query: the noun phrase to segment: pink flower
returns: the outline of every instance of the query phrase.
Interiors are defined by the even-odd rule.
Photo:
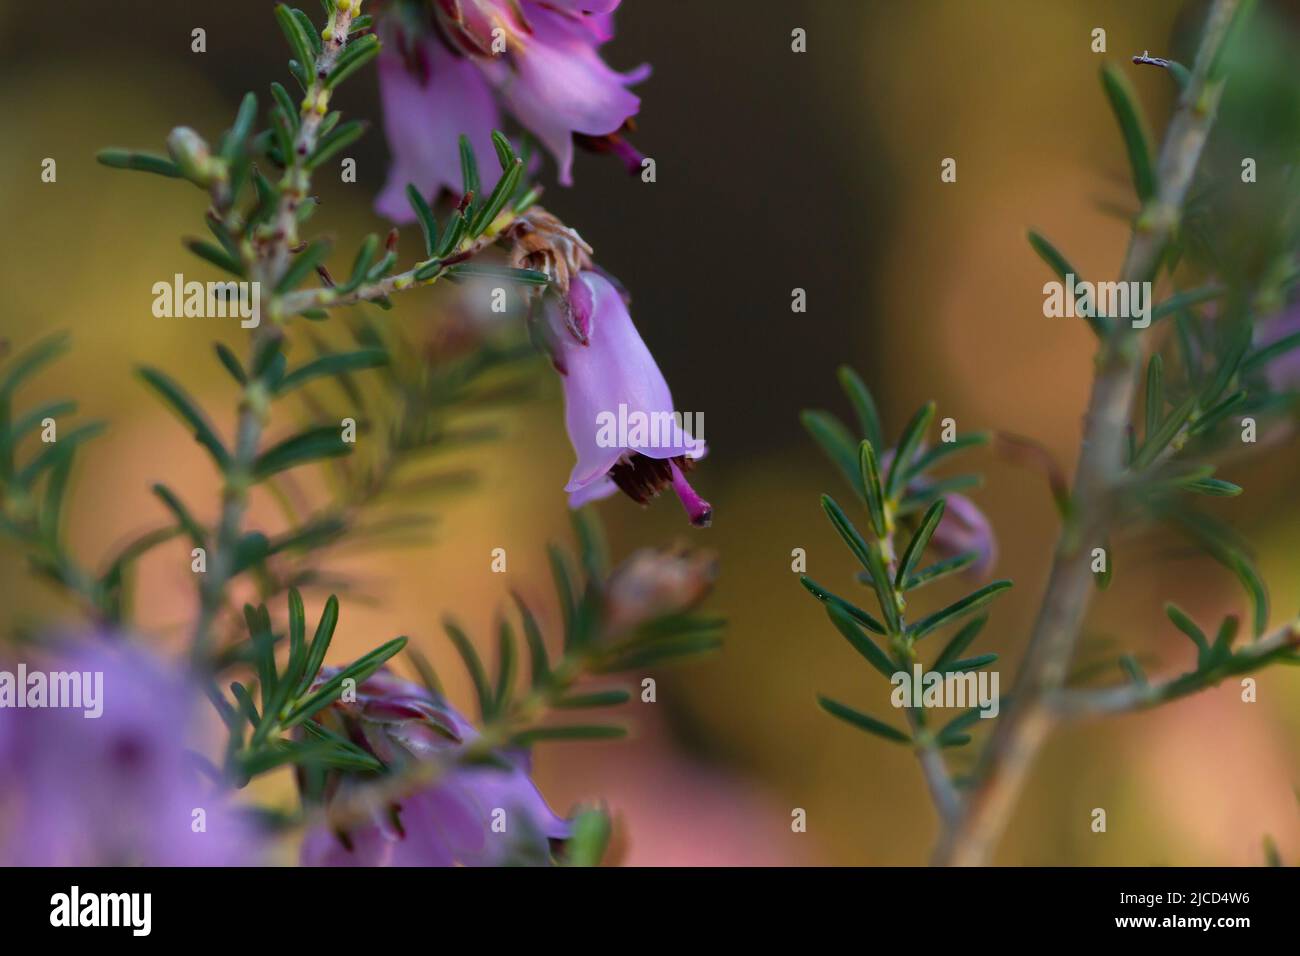
[[[565,489],[574,508],[621,490],[640,503],[646,503],[670,484],[682,503],[692,524],[706,527],[712,520],[712,506],[695,492],[684,475],[706,451],[704,442],[687,433],[674,407],[667,382],[637,330],[622,297],[608,279],[594,271],[582,271],[572,283],[569,299],[573,322],[567,322],[554,297],[548,297],[547,315],[552,339],[558,346],[556,366],[563,376],[567,431],[578,457]],[[585,335],[585,341],[573,333],[572,324]]]
[[[671,484],[696,527],[710,524],[713,507],[696,493],[684,475],[707,450],[702,435],[692,435],[685,424],[688,416],[676,414],[666,380],[631,319],[624,292],[592,264],[590,247],[573,231],[540,206],[529,209],[510,229],[512,265],[543,272],[551,282],[541,301],[545,320],[532,326],[563,380],[567,431],[578,458],[565,489],[574,508],[621,490],[643,505]],[[688,417],[699,431],[701,418]]]
[[[199,774],[188,750],[198,708],[206,707],[201,691],[187,676],[142,650],[116,639],[96,634],[39,663],[24,661],[26,673],[58,674],[85,682],[95,701],[77,694],[77,707],[0,708],[0,864],[8,866],[208,866],[247,865],[256,861],[256,831],[212,783]],[[6,662],[5,669],[14,674],[17,665]]]
[[[530,779],[528,757],[520,752],[497,752],[495,764],[460,763],[459,754],[479,736],[477,730],[445,702],[424,688],[382,670],[361,683],[354,702],[336,702],[315,718],[322,726],[362,746],[397,774],[424,766],[434,771],[430,782],[400,795],[384,791],[386,778],[336,774],[328,783],[326,792],[329,823],[309,830],[300,853],[303,865],[346,866],[438,866],[549,862],[549,841],[568,839],[571,825],[552,812]],[[328,680],[337,670],[324,668],[316,683]]]
[[[945,506],[943,516],[933,535],[932,545],[945,560],[973,551],[977,556],[965,571],[972,579],[984,579],[990,576],[998,555],[996,535],[988,519],[971,498],[957,493],[944,494]],[[909,479],[906,491],[915,494],[924,493],[933,482],[922,476]],[[887,473],[892,464],[897,449],[890,449],[881,457],[881,471]],[[923,446],[917,448],[914,458],[918,458],[926,451]]]
[[[458,195],[461,187],[457,137],[465,133],[481,158],[493,156],[489,133],[499,126],[502,107],[541,142],[557,160],[560,184],[571,185],[574,136],[597,150],[619,153],[630,165],[641,158],[617,136],[639,107],[639,99],[626,88],[649,75],[645,65],[624,75],[607,67],[596,48],[612,36],[612,14],[619,0],[436,0],[429,23],[402,22],[393,28],[398,37],[381,56],[379,67],[386,133],[393,153],[393,169],[376,205],[381,213],[399,222],[412,220],[403,195],[408,181],[429,197],[446,187]],[[490,191],[500,173],[486,161],[480,168],[482,189]]]

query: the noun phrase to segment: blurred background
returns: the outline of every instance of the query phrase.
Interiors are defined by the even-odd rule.
[[[615,555],[682,539],[719,552],[722,577],[710,607],[731,622],[723,654],[657,674],[658,703],[628,705],[636,734],[627,743],[544,746],[535,758],[539,785],[556,810],[600,798],[617,814],[621,861],[636,864],[922,864],[937,828],[911,755],[835,722],[814,705],[817,691],[888,717],[885,693],[791,573],[791,549],[806,549],[809,574],[846,594],[854,568],[819,508],[818,493],[845,491],[797,422],[803,407],[849,412],[835,384],[835,367],[848,362],[871,384],[891,435],[928,398],[962,430],[997,428],[1036,438],[1071,471],[1089,382],[1092,337],[1082,322],[1042,318],[1043,265],[1024,242],[1027,227],[1041,228],[1088,277],[1118,273],[1128,226],[1112,209],[1132,202],[1122,144],[1097,80],[1100,65],[1146,51],[1189,61],[1203,6],[1178,2],[820,2],[668,4],[626,0],[604,58],[618,70],[650,62],[634,143],[657,162],[657,183],[641,183],[610,158],[578,154],[574,189],[557,187],[548,160],[544,205],[579,230],[633,294],[633,316],[673,387],[679,409],[704,412],[711,450],[694,483],[716,508],[713,528],[694,532],[671,498],[642,510],[621,496],[600,505]],[[50,2],[0,5],[0,222],[0,336],[20,347],[57,328],[73,332],[73,352],[23,392],[28,401],[67,396],[112,427],[83,453],[72,493],[71,537],[89,561],[166,518],[149,485],[166,479],[205,520],[216,514],[218,484],[202,454],[132,374],[144,362],[183,378],[229,433],[235,396],[210,343],[240,341],[238,328],[151,316],[151,285],[176,273],[215,279],[178,241],[203,232],[199,194],[177,183],[102,169],[92,156],[107,144],[160,151],[168,129],[184,123],[212,136],[229,124],[241,94],[287,77],[285,48],[267,3]],[[1300,668],[1275,668],[1259,675],[1259,702],[1245,706],[1232,683],[1153,713],[1083,726],[1058,734],[1042,755],[996,859],[1006,864],[1261,864],[1266,834],[1289,862],[1300,860]],[[409,634],[438,665],[454,699],[467,706],[470,690],[439,627],[454,611],[490,656],[491,622],[515,587],[556,618],[546,579],[545,542],[569,537],[563,486],[572,463],[554,377],[542,374],[538,392],[503,418],[506,438],[465,454],[481,478],[476,491],[436,502],[435,532],[421,548],[367,552],[338,564],[378,600],[346,602],[331,661],[345,660],[396,634]],[[1170,597],[1206,620],[1244,611],[1244,596],[1231,577],[1207,560],[1165,560],[1158,549],[1128,541],[1115,550],[1116,584],[1094,606],[1079,663],[1135,652],[1153,674],[1186,666],[1190,648],[1160,610]],[[1043,586],[1058,522],[1042,475],[978,452],[987,482],[974,496],[999,531],[999,575],[1017,581],[984,632],[1008,690]],[[1213,511],[1255,543],[1279,622],[1300,606],[1300,512],[1293,492],[1300,453],[1292,442],[1228,469],[1248,494]],[[388,228],[370,209],[387,167],[379,125],[347,152],[358,161],[355,185],[323,173],[317,229],[337,233],[346,251],[365,233]],[[139,626],[165,644],[194,613],[188,554],[180,543],[157,549],[140,568]],[[1294,158],[1299,131],[1295,4],[1271,3],[1263,9],[1291,86],[1271,92],[1270,147]],[[0,550],[0,628],[5,634],[73,613],[10,552]],[[1158,136],[1176,90],[1162,70],[1125,66]],[[1244,155],[1256,115],[1228,96],[1221,153]],[[374,69],[342,90],[345,113],[379,119]],[[428,323],[437,301],[424,293],[400,300],[384,322]],[[490,574],[490,551],[507,548],[509,574]],[[1091,808],[1108,809],[1109,833],[1090,832]],[[943,158],[957,159],[957,183],[939,181]],[[190,52],[193,28],[207,30],[207,53]],[[807,30],[807,53],[790,52],[793,28]],[[57,183],[40,182],[43,158],[57,160]],[[791,313],[794,287],[807,290],[807,313]],[[807,810],[807,833],[791,832],[792,809]],[[287,778],[260,795],[287,803]],[[1091,51],[1095,27],[1106,29],[1107,53]]]

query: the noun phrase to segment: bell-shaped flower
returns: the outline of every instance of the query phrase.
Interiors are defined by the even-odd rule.
[[[667,382],[636,328],[622,295],[606,277],[594,271],[582,271],[571,283],[566,302],[558,294],[546,297],[547,325],[555,363],[563,378],[566,429],[578,458],[566,486],[573,508],[620,490],[644,504],[670,485],[679,497],[693,525],[708,526],[713,509],[690,485],[685,475],[706,450],[702,435],[691,435],[686,416],[675,411]]]
[[[626,88],[649,75],[648,66],[622,74],[606,66],[596,48],[612,36],[612,14],[619,0],[442,0],[433,4],[427,24],[396,13],[380,27],[390,38],[378,62],[385,129],[393,157],[389,178],[376,204],[379,211],[398,223],[414,218],[403,197],[407,183],[414,183],[424,196],[434,196],[445,187],[458,196],[461,188],[458,137],[464,133],[480,157],[493,156],[490,132],[499,126],[503,108],[552,153],[557,163],[560,184],[570,185],[575,138],[587,148],[620,156],[630,167],[639,166],[640,155],[621,139],[620,133],[639,109],[639,99]],[[480,164],[480,188],[490,191],[500,173],[492,162]]]
[[[495,752],[491,762],[471,762],[460,759],[480,734],[444,700],[424,688],[382,669],[361,683],[353,700],[338,700],[314,718],[327,729],[357,743],[391,769],[398,780],[404,771],[428,771],[428,780],[404,792],[390,792],[385,776],[374,779],[351,774],[333,774],[326,788],[326,823],[308,830],[300,857],[304,865],[347,866],[488,866],[509,863],[547,863],[550,859],[550,841],[568,839],[571,825],[551,811],[530,778],[528,756],[521,752]],[[326,681],[338,671],[326,667],[316,681]]]

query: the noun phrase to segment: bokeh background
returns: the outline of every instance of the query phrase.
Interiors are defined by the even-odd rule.
[[[658,182],[645,185],[608,158],[579,155],[572,190],[551,185],[542,203],[580,230],[634,295],[634,316],[685,409],[704,412],[711,451],[696,484],[717,509],[712,529],[693,532],[671,499],[643,511],[621,497],[600,506],[616,553],[684,538],[720,553],[722,573],[712,606],[731,623],[722,655],[658,674],[658,703],[629,705],[637,734],[627,743],[545,746],[536,757],[539,786],[557,809],[600,798],[618,814],[620,859],[635,864],[917,864],[925,861],[936,826],[911,755],[832,721],[813,702],[818,690],[881,713],[886,695],[791,573],[791,549],[806,548],[810,575],[843,588],[853,568],[818,507],[819,492],[844,490],[797,423],[802,407],[845,409],[833,373],[851,363],[871,384],[892,433],[929,397],[963,429],[1000,428],[1036,438],[1072,470],[1093,342],[1083,323],[1042,318],[1043,266],[1023,240],[1027,226],[1042,228],[1088,276],[1116,274],[1127,227],[1109,208],[1130,202],[1122,146],[1096,79],[1100,65],[1146,50],[1187,59],[1202,7],[1178,2],[890,2],[717,0],[688,4],[626,0],[605,59],[619,69],[652,62],[634,142],[657,162]],[[202,233],[200,197],[181,184],[99,168],[93,152],[109,144],[157,150],[174,124],[214,134],[227,125],[243,92],[288,76],[270,3],[51,2],[0,5],[0,291],[0,335],[20,346],[56,328],[74,333],[73,353],[24,392],[30,400],[71,396],[112,427],[82,455],[71,511],[72,539],[92,558],[165,517],[148,486],[166,479],[207,519],[216,511],[217,483],[199,451],[131,374],[143,362],[182,376],[228,430],[234,398],[210,342],[238,342],[239,329],[150,315],[151,284],[176,272],[210,278],[177,239]],[[1148,714],[1061,732],[1043,753],[996,859],[1007,864],[1260,864],[1266,833],[1289,861],[1300,860],[1300,668],[1276,668],[1259,676],[1259,703],[1243,705],[1233,684]],[[569,535],[562,486],[571,465],[556,382],[545,377],[537,395],[505,417],[506,439],[472,452],[478,490],[437,503],[438,526],[425,547],[357,556],[344,563],[379,600],[346,603],[332,658],[346,659],[397,633],[409,634],[434,661],[462,704],[469,696],[438,622],[453,611],[488,648],[492,620],[516,587],[549,613],[544,543]],[[1155,673],[1187,664],[1190,649],[1160,612],[1169,597],[1206,619],[1243,610],[1244,595],[1220,568],[1133,542],[1116,549],[1117,583],[1095,606],[1080,660],[1086,664],[1132,649]],[[984,632],[1009,687],[1044,581],[1057,523],[1042,475],[980,452],[987,483],[976,495],[1001,537],[998,574],[1017,581]],[[1215,511],[1256,543],[1278,620],[1300,605],[1300,514],[1293,494],[1300,453],[1290,444],[1228,471],[1249,493]],[[386,148],[378,125],[348,153],[359,163],[354,186],[322,174],[320,228],[351,238],[386,228],[370,208],[386,172]],[[143,565],[138,598],[142,630],[165,644],[193,613],[188,557],[181,545],[159,548]],[[9,552],[0,552],[0,626],[7,634],[72,613]],[[1128,68],[1158,134],[1175,88],[1158,69]],[[374,70],[345,87],[339,104],[351,114],[378,118]],[[434,300],[411,296],[386,321],[427,322]],[[1265,4],[1286,43],[1298,28],[1295,5]],[[493,547],[508,549],[509,574],[488,572]],[[1090,832],[1091,808],[1108,808],[1109,833]],[[808,53],[790,52],[792,28],[808,30]],[[958,182],[940,183],[939,162],[956,158]],[[207,29],[207,53],[190,52],[190,30]],[[57,159],[57,183],[40,182],[42,158]],[[792,288],[807,289],[808,312],[791,313]],[[1107,54],[1090,51],[1092,28],[1107,30]],[[807,833],[791,833],[791,809],[807,810]],[[287,787],[273,781],[260,796],[287,802]]]

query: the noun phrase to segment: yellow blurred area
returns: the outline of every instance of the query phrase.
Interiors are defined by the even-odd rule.
[[[903,209],[878,258],[851,246],[826,250],[848,275],[869,262],[876,303],[849,317],[850,336],[821,344],[817,374],[830,382],[840,362],[874,372],[870,384],[892,434],[929,397],[964,430],[995,428],[1033,437],[1072,470],[1090,377],[1093,340],[1083,323],[1042,318],[1042,283],[1051,277],[1023,239],[1030,226],[1060,240],[1085,274],[1111,278],[1118,270],[1128,226],[1098,204],[1130,202],[1122,147],[1097,82],[1089,30],[1106,25],[1112,59],[1168,40],[1180,4],[947,3],[807,5],[809,35],[856,30],[861,61],[813,60],[826,124],[841,124],[852,165],[884,183]],[[621,496],[599,506],[616,557],[683,538],[720,553],[722,575],[709,609],[729,620],[725,650],[711,659],[656,672],[659,704],[628,704],[635,735],[624,743],[543,746],[535,756],[538,785],[556,810],[603,799],[618,816],[622,860],[639,864],[923,864],[937,827],[911,753],[834,722],[814,704],[819,691],[888,718],[884,686],[837,634],[791,571],[792,549],[806,549],[810,576],[848,595],[854,564],[819,509],[819,493],[847,491],[809,440],[729,450],[724,431],[696,475],[717,516],[708,532],[692,532],[672,499],[642,511]],[[205,455],[132,374],[138,364],[154,365],[181,379],[230,435],[236,392],[211,351],[215,339],[244,354],[244,334],[233,321],[153,318],[151,285],[178,272],[202,280],[217,276],[182,249],[179,237],[202,234],[201,197],[185,184],[97,167],[92,153],[105,144],[159,149],[167,130],[181,122],[209,132],[228,125],[234,104],[207,80],[202,58],[122,62],[101,52],[47,63],[26,62],[6,74],[0,174],[0,336],[20,347],[57,328],[73,332],[72,352],[21,392],[25,403],[69,397],[110,429],[81,453],[66,521],[76,550],[94,564],[131,536],[168,520],[149,486],[165,480],[203,521],[216,518],[220,487]],[[1079,726],[1055,736],[1036,767],[996,859],[1004,864],[1260,864],[1265,834],[1274,837],[1284,860],[1300,860],[1300,669],[1277,667],[1258,675],[1258,703],[1244,705],[1233,682],[1149,714]],[[401,633],[432,659],[453,700],[468,710],[471,688],[440,626],[453,613],[491,659],[495,620],[514,589],[538,605],[553,633],[558,619],[545,559],[546,542],[570,535],[562,487],[571,464],[557,385],[548,375],[539,397],[501,416],[505,437],[459,456],[481,474],[477,488],[435,501],[435,532],[422,548],[362,551],[330,562],[375,601],[346,601],[329,663],[344,662]],[[1206,560],[1168,560],[1147,540],[1116,542],[1116,585],[1095,603],[1079,663],[1109,662],[1128,649],[1156,675],[1188,665],[1193,652],[1160,610],[1172,598],[1205,621],[1244,610],[1244,595],[1226,572]],[[1017,586],[995,606],[981,649],[999,651],[1004,694],[1009,690],[1046,576],[1058,522],[1043,476],[978,451],[986,485],[974,495],[1000,533],[999,575]],[[1283,447],[1233,467],[1248,494],[1213,509],[1256,543],[1278,623],[1300,606],[1300,516],[1294,502],[1297,449]],[[186,544],[160,546],[141,565],[136,588],[140,630],[175,649],[196,607]],[[14,551],[0,547],[0,628],[5,633],[76,615],[57,593],[34,581]],[[354,188],[325,182],[319,228],[343,238],[333,261],[343,270],[359,236],[385,228],[369,207],[383,173],[371,168]],[[809,401],[776,383],[754,383],[733,362],[694,362],[674,388],[693,390],[692,377],[736,375],[736,390],[762,390],[784,433]],[[1153,73],[1134,82],[1157,131],[1171,103],[1173,84]],[[280,521],[272,500],[256,495],[249,526]],[[288,804],[288,775],[255,788],[259,796]],[[400,302],[382,321],[412,321],[430,301]],[[960,593],[947,583],[917,599],[936,609]],[[939,182],[941,158],[957,159],[957,184]],[[57,183],[40,183],[41,158],[57,158]],[[508,573],[490,573],[491,550],[507,549]],[[1094,807],[1107,808],[1109,832],[1089,831]],[[807,834],[790,831],[795,808],[807,810]],[[626,284],[673,281],[622,270]],[[308,618],[317,616],[325,595],[309,595]],[[295,422],[285,416],[270,435],[284,437]],[[871,221],[871,207],[836,212]],[[260,73],[245,82],[261,91],[270,77]],[[654,116],[653,85],[642,109]]]

